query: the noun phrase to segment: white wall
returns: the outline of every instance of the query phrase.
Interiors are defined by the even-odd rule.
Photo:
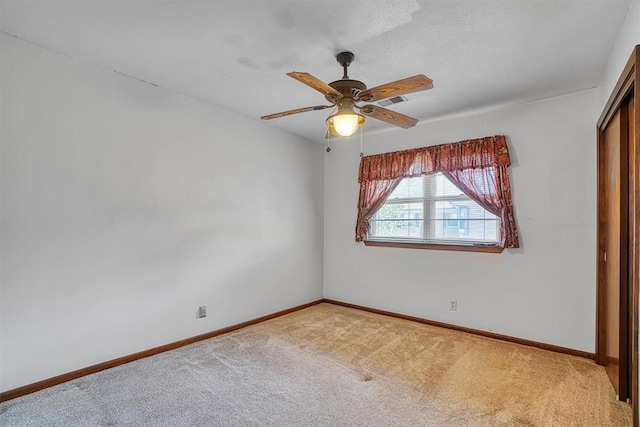
[[[598,118],[605,106],[635,46],[640,43],[640,0],[633,0],[630,4],[629,10],[618,36],[597,89],[597,112]]]
[[[395,130],[374,135],[365,135],[365,155],[431,145],[497,134],[506,134],[512,157],[511,180],[516,216],[521,238],[521,248],[497,254],[371,247],[355,243],[354,236],[358,187],[359,141],[338,141],[325,159],[325,297],[342,301],[590,352],[594,352],[595,310],[595,141],[594,122],[596,99],[595,89],[473,116],[421,124],[410,130]],[[449,300],[458,300],[458,311],[448,311]]]
[[[323,147],[260,123],[95,66],[90,65],[2,35],[1,251],[1,341],[0,389],[4,391],[70,371],[265,315],[322,297]],[[195,312],[200,305],[208,305],[208,317],[197,320]]]

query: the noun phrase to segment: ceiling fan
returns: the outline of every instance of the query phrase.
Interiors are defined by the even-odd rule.
[[[268,120],[309,111],[323,110],[328,108],[337,107],[337,112],[328,117],[326,121],[328,127],[326,138],[342,137],[347,138],[353,135],[365,122],[365,115],[405,129],[415,126],[418,120],[373,104],[357,105],[358,102],[372,102],[401,95],[425,90],[433,88],[433,80],[421,74],[368,89],[363,82],[350,79],[347,73],[348,66],[352,63],[355,57],[352,52],[340,52],[336,58],[343,68],[343,78],[327,84],[308,73],[302,72],[291,72],[286,74],[322,93],[332,105],[318,105],[290,110],[260,117],[264,120]]]

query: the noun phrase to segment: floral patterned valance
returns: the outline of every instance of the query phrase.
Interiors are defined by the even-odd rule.
[[[510,166],[510,158],[505,136],[500,135],[468,140],[452,143],[362,157],[361,161],[358,179],[360,183],[370,181],[400,178],[413,177],[445,171],[501,166],[506,167]]]

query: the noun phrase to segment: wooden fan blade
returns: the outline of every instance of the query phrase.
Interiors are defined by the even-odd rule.
[[[383,121],[387,123],[407,129],[416,125],[418,121],[417,119],[374,105],[366,105],[360,108],[360,112],[364,115]]]
[[[357,100],[367,102],[371,102],[392,97],[433,88],[433,81],[424,75],[421,74],[368,89],[361,92],[357,95]]]
[[[299,81],[324,94],[324,95],[332,100],[336,100],[342,98],[342,94],[327,84],[308,73],[302,72],[291,72],[286,74]]]
[[[262,120],[268,120],[282,117],[309,111],[322,110],[328,108],[332,108],[334,105],[316,105],[318,106],[313,106],[295,109],[264,116],[261,117]]]

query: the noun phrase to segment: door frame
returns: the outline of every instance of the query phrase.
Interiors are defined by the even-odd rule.
[[[620,107],[633,95],[634,116],[628,119],[634,121],[635,144],[628,144],[628,207],[627,248],[628,270],[620,273],[627,276],[629,293],[626,303],[628,316],[625,320],[628,326],[627,339],[628,370],[630,377],[628,381],[628,395],[631,401],[633,410],[633,425],[637,427],[639,423],[638,414],[638,404],[640,399],[638,385],[638,311],[640,260],[640,227],[638,213],[640,206],[640,169],[638,144],[640,144],[640,94],[635,88],[640,79],[640,44],[634,49],[597,123],[597,176],[598,189],[597,258],[596,262],[597,268],[596,353],[596,363],[603,365],[605,361],[606,330],[604,281],[606,272],[603,266],[604,257],[603,242],[605,227],[603,221],[603,209],[606,202],[603,181],[604,131]]]

